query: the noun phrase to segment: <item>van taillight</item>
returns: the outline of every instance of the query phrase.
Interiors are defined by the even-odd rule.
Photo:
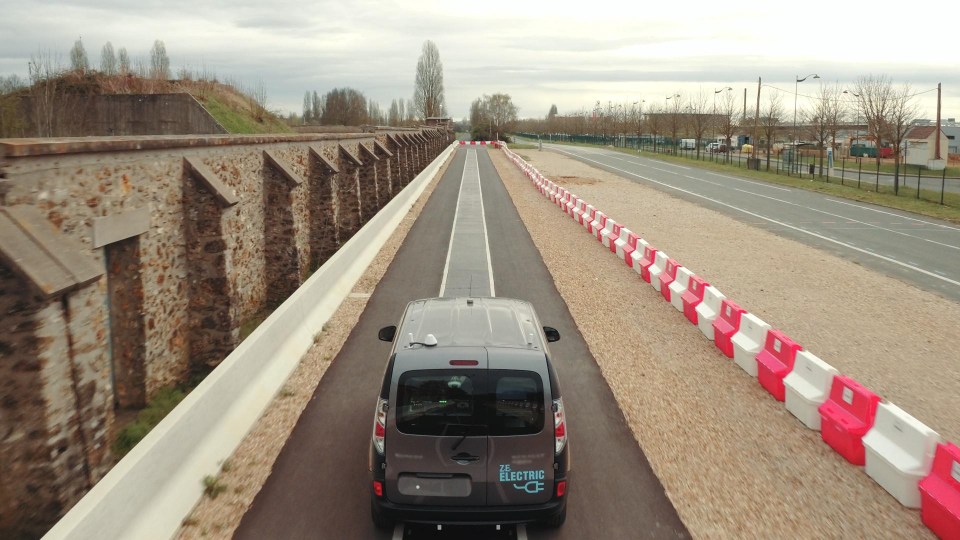
[[[375,480],[373,483],[374,494],[378,497],[382,497],[383,495],[383,483]]]
[[[375,419],[373,433],[373,443],[375,448],[380,455],[384,455],[385,439],[385,426],[387,414],[388,404],[387,400],[379,397],[375,411]]]
[[[560,454],[565,447],[567,440],[564,409],[563,408],[562,399],[555,399],[553,402],[553,407],[555,422],[555,453]]]
[[[566,489],[566,480],[562,480],[557,482],[556,487],[556,497],[561,497],[565,495]]]

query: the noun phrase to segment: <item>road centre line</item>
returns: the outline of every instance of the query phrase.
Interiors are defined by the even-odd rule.
[[[563,150],[557,150],[563,153],[593,162],[599,165],[606,166],[618,171],[698,198],[703,199],[786,228],[824,240],[847,248],[906,268],[960,287],[960,282],[937,274],[914,265],[904,263],[890,257],[865,249],[798,227],[785,223],[715,199],[637,174],[601,163]]]

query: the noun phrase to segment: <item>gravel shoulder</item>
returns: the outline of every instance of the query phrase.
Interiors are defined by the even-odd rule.
[[[615,395],[636,438],[692,535],[701,538],[825,538],[848,537],[891,538],[934,538],[922,524],[917,511],[905,509],[858,468],[850,465],[821,441],[819,433],[807,430],[747,374],[724,356],[632,270],[607,252],[575,223],[542,197],[501,153],[491,154],[520,214]],[[946,439],[958,440],[960,425],[960,367],[955,345],[960,337],[960,305],[845,260],[551,152],[521,151],[522,155],[548,177],[570,189],[704,277],[730,297],[831,364],[930,425]]]
[[[352,293],[343,302],[315,339],[315,342],[269,406],[229,459],[223,463],[217,480],[225,490],[214,498],[204,496],[183,523],[174,538],[184,540],[203,538],[231,538],[240,521],[271,472],[275,461],[325,372],[341,348],[366,307],[369,296],[383,276],[430,196],[452,160],[453,154],[441,168],[354,287]]]

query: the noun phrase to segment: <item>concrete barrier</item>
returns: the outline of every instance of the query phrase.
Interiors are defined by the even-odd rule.
[[[738,332],[732,337],[731,342],[733,346],[734,360],[744,371],[753,377],[757,378],[757,369],[756,356],[764,345],[770,325],[766,323],[751,313],[744,313],[741,318],[740,326]]]
[[[892,403],[879,403],[873,427],[863,438],[863,444],[865,448],[865,472],[893,496],[903,505],[909,508],[921,508],[919,482],[929,474],[932,468],[934,456],[940,438],[937,433]]]
[[[786,393],[785,405],[788,411],[801,421],[806,427],[817,431],[821,430],[821,419],[818,410],[820,405],[826,400],[832,384],[833,378],[839,373],[836,369],[808,351],[799,351],[796,356],[793,371],[783,379]]]
[[[195,389],[67,513],[46,535],[46,539],[91,539],[102,538],[165,539],[172,536],[203,493],[203,477],[218,473],[220,462],[229,457],[311,346],[315,335],[335,311],[457,145],[452,144],[385,206],[282,304]]]

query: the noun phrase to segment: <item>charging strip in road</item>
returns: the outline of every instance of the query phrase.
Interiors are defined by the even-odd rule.
[[[483,201],[477,154],[477,150],[469,149],[466,155],[458,198],[439,295],[441,297],[495,297],[495,290]]]

